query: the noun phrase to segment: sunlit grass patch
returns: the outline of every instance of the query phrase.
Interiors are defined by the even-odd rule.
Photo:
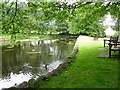
[[[118,62],[120,61],[113,59],[115,58],[98,58],[97,56],[102,53],[108,52],[108,47],[105,48],[105,50],[100,50],[98,49],[103,47],[103,41],[102,39],[98,39],[98,41],[94,41],[92,37],[82,36],[81,36],[79,40],[79,50],[77,54],[75,59],[73,59],[73,63],[68,67],[67,71],[64,71],[57,76],[51,76],[48,81],[43,82],[38,85],[39,88],[117,88],[118,86]]]

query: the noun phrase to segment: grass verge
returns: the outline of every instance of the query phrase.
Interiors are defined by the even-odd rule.
[[[97,48],[103,48],[103,41],[104,40],[100,39],[97,41],[93,41],[93,38],[87,37],[85,36],[84,38],[84,36],[80,38],[79,43],[79,51],[76,56],[76,58],[74,58],[72,64],[70,65],[66,71],[62,71],[58,76],[50,76],[47,81],[44,81],[37,84],[32,87],[37,88],[118,88],[118,66],[119,60],[112,58],[98,58],[97,56],[102,53],[108,52],[108,47],[105,48],[107,49],[102,51]]]

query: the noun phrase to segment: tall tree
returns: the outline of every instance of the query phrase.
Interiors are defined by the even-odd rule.
[[[119,20],[120,18],[120,9],[119,11],[120,3],[118,2],[79,2],[75,2],[71,4],[67,2],[38,2],[40,1],[35,2],[29,1],[27,4],[18,2],[19,1],[15,0],[15,2],[3,2],[2,5],[2,32],[11,34],[14,39],[20,35],[23,36],[32,32],[30,31],[35,31],[35,32],[43,34],[49,32],[58,32],[64,32],[65,29],[68,33],[75,34],[82,34],[93,35],[96,33],[101,36],[103,35],[103,28],[102,28],[100,23],[99,23],[103,16],[107,14],[109,11],[111,15],[112,15]],[[55,27],[52,31],[51,24],[53,21],[54,23]],[[61,28],[61,25],[63,25],[63,23],[66,28],[66,29]]]

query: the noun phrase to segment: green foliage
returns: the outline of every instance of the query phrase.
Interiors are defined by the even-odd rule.
[[[68,28],[67,23],[59,23],[57,26],[57,27],[56,31],[60,33],[61,34],[67,34],[68,32]]]
[[[113,30],[119,31],[120,29],[120,19],[117,19],[117,23],[116,21],[115,26],[111,27],[113,28]]]
[[[116,18],[120,18],[119,12],[119,3],[117,2],[109,2],[105,4],[104,2],[94,2],[96,3],[88,2],[76,2],[72,4],[70,4],[67,2],[34,2],[30,1],[26,4],[22,2],[20,3],[16,2],[10,2],[12,3],[5,2],[1,4],[2,8],[0,10],[2,10],[2,19],[2,33],[6,34],[6,33],[11,35],[15,38],[27,34],[35,33],[40,34],[62,33],[77,34],[84,34],[88,35],[93,36],[97,34],[98,36],[103,37],[104,35],[104,31],[103,33],[104,27],[102,27],[99,21],[101,20],[103,16],[109,12]],[[63,26],[60,24],[64,24],[65,27],[61,27]]]

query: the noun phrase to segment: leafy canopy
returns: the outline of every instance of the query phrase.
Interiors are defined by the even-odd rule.
[[[67,2],[41,2],[37,1],[37,2],[28,1],[28,3],[20,2],[17,1],[17,0],[14,2],[6,2],[0,3],[1,9],[0,15],[2,16],[1,20],[2,24],[2,33],[5,34],[10,34],[13,39],[20,38],[24,37],[32,33],[41,34],[53,34],[57,33],[58,34],[62,33],[69,34],[84,34],[93,36],[97,34],[98,35],[102,37],[103,35],[104,37],[104,29],[102,25],[100,20],[102,20],[104,16],[105,15],[109,12],[113,17],[118,19],[119,22],[120,16],[120,12],[119,7],[120,9],[120,3],[118,2],[75,2],[71,4],[70,4]]]

